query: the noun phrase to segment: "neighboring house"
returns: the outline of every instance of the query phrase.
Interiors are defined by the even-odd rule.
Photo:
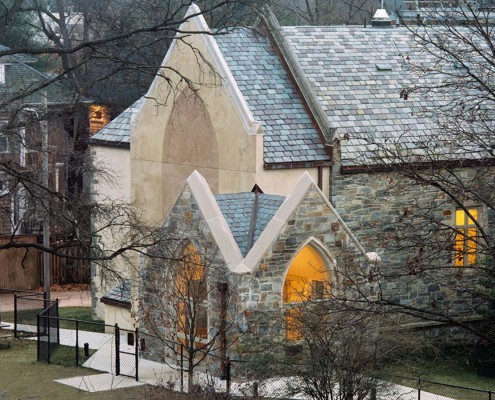
[[[493,18],[493,11],[495,11],[495,2],[492,0],[473,0],[475,1],[458,0],[384,0],[384,5],[392,18],[396,19],[397,23],[412,23],[425,22],[429,23],[446,16],[453,12],[456,18],[468,19],[470,14],[468,10],[468,5],[473,11],[490,12],[490,18]]]
[[[437,99],[399,95],[414,77],[407,61],[415,57],[418,45],[408,29],[393,27],[385,14],[369,27],[280,27],[271,17],[264,21],[261,31],[237,28],[219,35],[179,35],[168,50],[159,73],[140,105],[127,110],[105,129],[93,137],[94,151],[115,165],[133,205],[142,211],[145,222],[179,232],[195,246],[200,254],[203,247],[219,249],[215,262],[236,278],[244,311],[279,307],[291,297],[284,279],[291,274],[291,261],[304,253],[305,243],[313,243],[306,257],[314,257],[313,263],[324,265],[330,281],[343,265],[336,255],[337,250],[349,244],[362,256],[361,269],[382,258],[387,278],[379,282],[382,295],[388,301],[416,307],[443,307],[449,315],[462,316],[472,299],[453,285],[447,288],[437,283],[477,260],[470,243],[477,235],[471,220],[446,197],[430,187],[418,185],[398,174],[385,171],[376,148],[402,148],[418,156],[433,142],[441,158],[451,160],[451,137],[439,131],[422,110]],[[391,247],[391,234],[410,211],[434,206],[443,223],[466,232],[466,240],[458,239],[453,248],[433,255],[445,267],[431,275],[418,273],[414,266],[415,249]],[[267,225],[256,225],[257,217],[251,213],[254,197],[269,202],[272,208],[264,216]],[[153,275],[146,275],[137,294],[149,305],[153,304]],[[210,31],[204,19],[199,15],[185,21],[180,32]],[[473,204],[469,208],[483,226],[493,226],[494,214]],[[468,180],[477,170],[467,164],[461,171]],[[147,272],[160,267],[157,261],[140,267]],[[105,294],[105,289],[95,288],[95,302]],[[398,280],[395,276],[406,267],[411,271]],[[96,184],[97,195],[109,189]],[[455,158],[470,158],[473,154],[456,154]],[[199,12],[193,4],[188,15]],[[367,255],[363,248],[378,252]]]
[[[41,233],[41,213],[28,193],[29,184],[25,185],[20,184],[16,174],[28,174],[33,180],[41,179],[42,147],[43,136],[46,131],[48,150],[49,188],[56,192],[65,193],[78,187],[80,178],[74,169],[71,158],[74,138],[73,130],[76,117],[82,130],[87,124],[85,110],[86,106],[66,82],[53,81],[52,77],[33,68],[36,58],[24,55],[0,56],[0,162],[2,166],[0,174],[0,236],[3,243],[17,239],[35,243]],[[31,289],[40,285],[37,257],[34,257],[29,268],[36,267],[32,277],[16,288]],[[61,233],[57,226],[52,226],[52,241],[58,240],[57,235]],[[4,270],[6,275],[13,273],[16,266],[10,266]],[[2,280],[2,287],[12,287],[8,280]],[[0,51],[9,49],[0,45]],[[8,249],[2,255],[8,258]],[[21,269],[15,273],[23,275]]]

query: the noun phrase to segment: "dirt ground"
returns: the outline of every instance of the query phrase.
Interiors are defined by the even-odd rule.
[[[87,285],[74,285],[58,286],[59,285],[52,287],[51,296],[53,300],[57,298],[59,299],[59,307],[91,307],[91,302],[90,291],[88,290]],[[0,293],[0,311],[14,311],[14,293]]]

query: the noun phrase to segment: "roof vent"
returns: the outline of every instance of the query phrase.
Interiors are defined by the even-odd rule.
[[[376,63],[375,66],[378,71],[392,71],[392,65],[387,63]]]
[[[390,19],[388,14],[385,9],[378,9],[375,13],[371,21],[371,23],[372,27],[379,28],[388,28],[392,27],[392,22]]]

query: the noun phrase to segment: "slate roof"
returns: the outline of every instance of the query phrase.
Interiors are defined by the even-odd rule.
[[[243,256],[247,254],[250,249],[249,246],[251,227],[254,211],[256,212],[253,238],[250,245],[254,244],[285,199],[283,196],[263,194],[256,194],[252,192],[247,193],[221,194],[215,196],[218,205],[236,241]],[[255,211],[255,202],[257,196],[257,206]]]
[[[131,303],[131,284],[130,279],[127,279],[122,282],[122,284],[118,286],[106,294],[103,298],[106,299],[115,301],[123,303]]]
[[[0,63],[6,64],[6,83],[0,86],[0,107],[7,107],[7,109],[12,109],[16,108],[21,104],[39,104],[42,102],[43,94],[47,92],[47,102],[49,105],[68,104],[78,101],[87,101],[78,97],[77,93],[73,91],[68,80],[62,80],[50,82],[53,78],[49,75],[37,70],[26,63],[33,63],[34,58],[24,55],[12,55],[0,57]],[[0,51],[10,49],[0,44]]]
[[[264,163],[308,162],[323,161],[330,160],[317,133],[282,65],[267,38],[252,30],[240,28],[223,35],[219,35],[215,38],[230,69],[238,86],[255,118],[262,123],[264,135]]]
[[[127,147],[130,146],[131,122],[133,111],[140,108],[144,100],[143,96],[125,110],[94,135],[92,136],[91,141],[92,144],[97,144]]]
[[[336,129],[341,140],[342,166],[347,167],[376,163],[376,158],[389,146],[399,148],[413,160],[426,152],[446,155],[450,154],[454,157],[465,156],[466,149],[459,145],[456,151],[452,146],[452,133],[439,131],[427,111],[429,107],[441,105],[442,100],[413,93],[405,100],[399,96],[402,89],[416,83],[421,84],[420,79],[428,79],[414,73],[407,59],[416,64],[433,62],[406,28],[378,29],[350,26],[334,26],[330,27],[282,27],[282,32],[296,59],[310,83],[312,91],[324,111],[331,127]],[[472,148],[471,156],[476,159],[476,149]],[[429,79],[440,79],[436,76]]]

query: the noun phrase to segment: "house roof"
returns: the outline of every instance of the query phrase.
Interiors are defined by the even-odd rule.
[[[243,28],[231,30],[228,34],[217,35],[215,38],[242,94],[253,114],[262,124],[264,136],[264,162],[268,164],[273,163],[291,163],[329,161],[328,156],[316,130],[313,125],[295,89],[276,54],[267,38],[255,31]]]
[[[0,64],[7,64],[8,68],[6,71],[6,83],[0,86],[0,105],[9,108],[14,108],[21,104],[41,104],[45,93],[48,105],[68,104],[77,101],[87,101],[80,98],[71,88],[68,80],[53,80],[53,77],[34,68],[27,63],[33,63],[33,58],[25,55],[8,55],[0,58]],[[0,51],[9,49],[8,47],[0,45]]]
[[[131,125],[131,121],[133,113],[140,108],[144,100],[144,96],[135,102],[110,122],[98,132],[92,136],[91,141],[92,144],[97,144],[121,147],[130,147]]]
[[[13,55],[9,55],[1,56],[0,59],[0,63],[7,63],[18,62],[31,63],[36,62],[35,58],[29,55],[23,54],[17,54]],[[4,45],[0,44],[0,52],[11,50],[10,48]]]
[[[366,137],[373,137],[385,141],[392,138],[399,138],[407,146],[414,146],[418,136],[423,136],[433,129],[431,120],[420,115],[424,102],[421,98],[412,96],[407,100],[400,97],[401,90],[411,84],[411,75],[403,57],[410,55],[415,44],[414,37],[405,29],[376,29],[359,27],[337,26],[335,27],[283,27],[282,31],[285,38],[310,84],[314,95],[323,109],[331,127],[336,128],[342,143],[342,165],[347,166],[372,162],[373,154],[367,144]]]
[[[416,85],[420,87],[437,86],[442,77],[437,74],[424,75],[419,68],[435,66],[441,60],[443,70],[452,76],[458,76],[454,62],[437,56],[434,48],[425,49],[425,44],[420,42],[414,34],[406,28],[378,29],[353,26],[335,26],[331,27],[282,27],[282,33],[293,55],[311,86],[311,91],[323,110],[331,127],[336,128],[338,137],[341,141],[341,161],[343,167],[381,164],[385,161],[394,163],[398,153],[403,161],[421,162],[427,153],[430,159],[479,159],[486,151],[471,143],[455,144],[460,139],[453,137],[453,132],[439,129],[432,110],[439,109],[461,93],[415,92],[404,98],[401,94],[402,89]]]
[[[131,303],[131,283],[129,279],[125,279],[121,284],[110,291],[102,298],[102,301],[107,300],[120,303],[129,304]]]
[[[259,193],[248,192],[246,193],[224,194],[216,195],[215,198],[220,209],[236,241],[243,256],[245,256],[273,216],[285,199],[282,196]]]

